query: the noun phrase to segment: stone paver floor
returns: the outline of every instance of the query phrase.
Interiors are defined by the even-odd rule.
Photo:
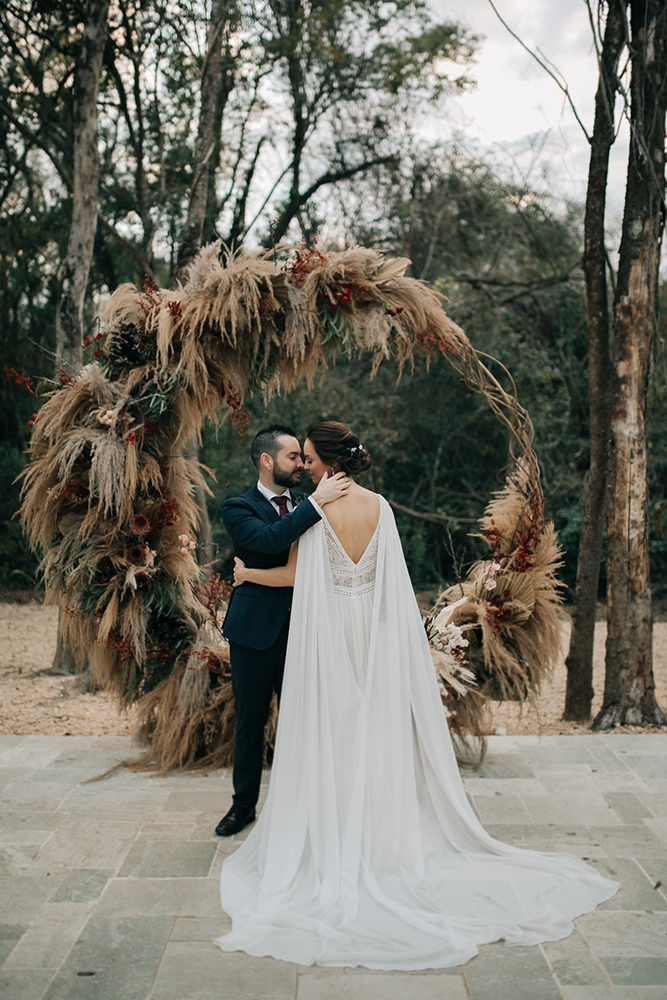
[[[230,773],[223,771],[158,778],[122,771],[102,781],[83,783],[132,753],[129,740],[119,737],[42,737],[0,736],[0,1000],[244,1000],[255,996],[274,1000],[667,1000],[667,735],[611,735],[549,737],[492,737],[484,769],[464,779],[480,818],[493,836],[527,848],[573,852],[623,884],[616,897],[576,921],[575,933],[561,942],[528,948],[488,945],[464,967],[438,972],[388,974],[357,970],[307,968],[241,954],[223,954],[211,941],[230,926],[219,905],[218,880],[223,858],[237,848],[240,838],[221,840],[212,831],[232,800]]]

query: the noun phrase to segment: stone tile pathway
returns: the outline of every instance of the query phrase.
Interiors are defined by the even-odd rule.
[[[667,1000],[667,735],[610,735],[551,737],[492,737],[484,769],[464,779],[476,810],[490,833],[509,842],[536,849],[573,852],[623,884],[616,897],[577,921],[574,933],[564,941],[526,949],[489,945],[464,967],[438,972],[385,974],[364,970],[307,968],[241,954],[223,954],[211,941],[230,926],[219,905],[218,880],[223,858],[237,848],[240,838],[221,840],[212,831],[231,802],[230,773],[182,774],[161,778],[121,771],[102,781],[83,783],[131,754],[130,740],[119,737],[0,737],[0,1000],[249,1000],[510,1000]]]

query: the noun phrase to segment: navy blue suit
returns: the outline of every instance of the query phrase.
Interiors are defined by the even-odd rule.
[[[247,582],[233,591],[222,634],[229,640],[233,688],[236,702],[236,728],[233,778],[235,803],[246,809],[254,808],[259,794],[263,754],[263,737],[273,691],[280,697],[287,641],[292,595],[292,587],[273,588]],[[236,555],[250,568],[272,568],[287,564],[291,544],[321,518],[316,508],[299,493],[290,490],[295,505],[294,510],[281,518],[276,508],[255,486],[240,497],[227,499],[222,506],[222,519],[234,545]]]

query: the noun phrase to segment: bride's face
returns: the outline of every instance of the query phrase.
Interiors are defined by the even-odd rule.
[[[330,477],[334,470],[323,462],[317,454],[311,441],[307,438],[303,446],[304,455],[304,465],[306,470],[310,475],[314,485],[317,485],[326,471]]]

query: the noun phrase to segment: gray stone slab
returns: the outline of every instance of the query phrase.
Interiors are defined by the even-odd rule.
[[[70,868],[118,868],[122,863],[136,835],[136,825],[130,822],[121,822],[110,820],[88,819],[70,816],[59,828],[39,852],[35,859],[41,866],[60,865]]]
[[[537,779],[488,779],[463,776],[463,785],[473,796],[482,795],[494,795],[498,792],[515,795],[534,794],[544,794],[545,789]]]
[[[172,919],[164,917],[91,918],[80,935],[46,993],[43,1000],[135,1000],[145,1000],[149,992],[163,953],[172,925]],[[81,976],[82,972],[95,974]]]
[[[654,958],[603,957],[602,961],[614,985],[659,986],[667,986],[667,958]]]
[[[31,744],[27,741],[25,741],[8,754],[3,757],[3,764],[10,766],[27,767],[43,767],[49,764],[61,752],[57,745],[43,745]]]
[[[2,893],[2,905],[4,914],[11,917],[12,923],[31,923],[62,880],[63,876],[3,876],[1,885]]]
[[[608,984],[608,979],[599,961],[579,931],[575,929],[570,936],[559,941],[545,943],[542,947],[557,979],[559,985],[601,985]]]
[[[96,907],[96,916],[157,916],[211,918],[218,918],[222,914],[218,881],[209,879],[119,879],[111,881]]]
[[[582,825],[599,825],[620,826],[622,822],[600,794],[593,790],[582,793],[566,790],[561,795],[521,796],[531,818],[537,824],[562,824],[564,816],[571,823]]]
[[[336,977],[325,977],[305,971],[298,976],[297,1000],[372,1000],[467,1000],[468,994],[461,975],[452,976],[433,974],[382,973],[378,972],[359,975],[346,974]]]
[[[660,756],[667,757],[667,741],[664,734],[658,733],[643,733],[639,734],[617,733],[600,734],[605,745],[623,757],[628,754],[635,755]]]
[[[518,795],[508,794],[499,791],[491,795],[478,795],[473,797],[473,805],[476,810],[481,822],[485,825],[489,823],[506,824],[530,824],[532,819],[522,800]]]
[[[34,769],[25,780],[29,782],[68,784],[74,786],[90,777],[90,768],[86,767],[43,767]]]
[[[35,857],[40,849],[39,844],[11,844],[0,847],[0,875],[4,876],[11,875],[21,875],[32,869]],[[46,838],[51,834],[45,834]]]
[[[62,811],[115,818],[119,815],[140,817],[144,822],[158,815],[163,808],[165,800],[169,794],[167,790],[153,790],[132,784],[109,784],[98,782],[91,784],[79,785],[70,790],[60,806]]]
[[[644,913],[623,911],[604,911],[598,910],[579,917],[576,922],[578,927],[587,939],[597,956],[646,956],[667,957],[667,912]]]
[[[592,755],[597,763],[598,767],[609,773],[619,773],[630,774],[629,769],[620,757],[609,748],[599,747],[592,748]]]
[[[142,840],[134,843],[126,857],[118,877],[149,878],[204,878],[208,876],[216,851],[216,844],[207,842],[194,843],[187,841],[175,842],[162,840],[158,846],[153,840]]]
[[[475,773],[475,778],[482,779],[504,780],[511,779],[530,779],[536,777],[530,762],[522,755],[488,755],[482,766]]]
[[[66,815],[49,811],[39,811],[23,810],[17,811],[1,809],[0,814],[0,830],[5,831],[25,832],[34,831],[54,831],[66,819]]]
[[[198,790],[170,790],[164,805],[165,812],[176,812],[217,814],[229,800],[229,792],[227,788],[219,787],[219,800],[208,791]]]
[[[627,754],[623,759],[627,766],[636,774],[645,781],[649,782],[655,779],[665,779],[667,772],[667,758],[664,756],[654,756],[631,754]]]
[[[525,752],[532,765],[547,764],[584,764],[592,767],[596,767],[596,758],[593,752],[594,748],[582,743],[563,741],[554,745],[536,746]]]
[[[24,934],[29,928],[29,924],[16,924],[2,923],[0,926],[0,965],[2,965],[7,957]]]
[[[193,839],[193,834],[195,830],[195,824],[161,823],[158,815],[158,821],[153,821],[142,825],[138,833],[138,839],[152,842],[165,840],[176,841],[188,841]],[[158,846],[154,844],[154,850],[161,850]]]
[[[231,921],[222,911],[219,919],[210,918],[204,919],[185,917],[175,918],[170,938],[173,941],[197,941],[209,943],[231,930]]]
[[[640,856],[635,859],[637,863],[646,874],[653,885],[655,891],[663,895],[667,895],[667,858],[654,857],[650,858],[645,858]]]
[[[643,804],[649,811],[651,815],[657,818],[662,817],[667,817],[667,793],[661,793],[646,791],[640,791],[636,794]]]
[[[582,845],[593,846],[597,843],[596,838],[587,826],[572,824],[565,825],[561,824],[550,823],[542,825],[529,825],[489,824],[486,831],[496,839],[519,846],[533,848],[535,844],[548,842],[555,845],[560,844],[576,846]]]
[[[634,826],[619,827],[601,826],[594,826],[591,831],[610,857],[646,857],[650,856],[663,857],[666,852],[666,845],[646,827]]]
[[[170,941],[165,950],[151,993],[151,1000],[182,1000],[195,997],[199,1000],[221,1000],[228,995],[294,998],[297,981],[297,965],[268,958],[259,958],[240,952],[224,953],[216,946],[209,942],[187,941]]]
[[[507,947],[501,943],[481,947],[479,956],[473,959],[462,968],[471,1000],[537,1000],[561,1000],[560,991],[543,953],[537,947]]]
[[[17,944],[5,962],[5,969],[47,969],[58,970],[81,931],[92,909],[92,903],[47,903],[29,929]]]
[[[79,869],[69,871],[49,901],[53,903],[87,903],[96,902],[110,879],[115,875],[115,869]]]
[[[20,782],[24,780],[36,770],[31,767],[8,766],[4,766],[0,768],[0,788],[4,789],[9,785],[15,782]]]
[[[563,1000],[665,1000],[664,987],[614,986],[569,986],[561,988]]]
[[[24,810],[49,812],[58,808],[69,792],[69,786],[50,782],[16,782],[6,787],[0,794],[0,811],[6,810],[13,812]]]
[[[634,859],[625,858],[614,858],[612,859],[591,859],[591,864],[604,876],[619,882],[621,886],[615,896],[601,904],[598,908],[603,910],[667,911],[667,901],[653,888],[654,884]]]
[[[10,970],[0,969],[0,1000],[41,1000],[54,974],[53,970]]]
[[[604,799],[623,824],[630,825],[642,825],[642,818],[651,818],[653,814],[645,806],[634,792],[607,792],[603,793]]]

